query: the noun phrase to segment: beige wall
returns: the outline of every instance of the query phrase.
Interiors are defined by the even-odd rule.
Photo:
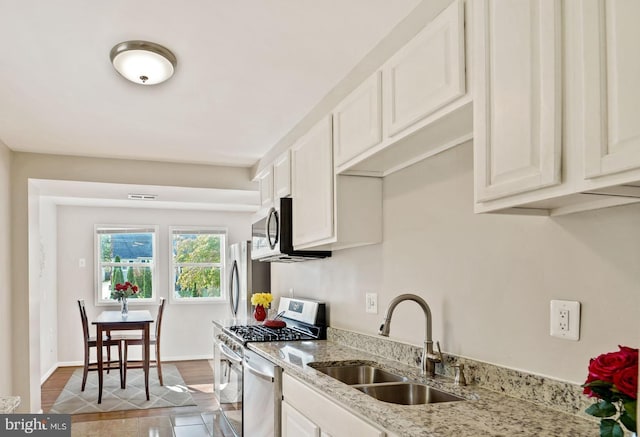
[[[10,184],[11,152],[0,140],[0,261],[0,351],[4,351],[0,356],[0,396],[13,394],[11,353],[5,353],[11,350],[11,276],[11,254],[10,250],[11,244],[10,207]]]
[[[19,289],[14,288],[11,297],[11,358],[13,392],[23,398],[18,411],[39,412],[40,359],[39,328],[37,318],[40,313],[39,294],[29,281],[29,226],[37,222],[37,218],[29,216],[29,178],[42,179],[121,183],[190,187],[253,190],[257,188],[250,180],[250,169],[242,168],[179,164],[143,161],[87,158],[53,155],[22,153],[11,153],[10,208],[12,226],[11,259],[11,284],[26,284]],[[29,287],[32,293],[24,292]]]
[[[638,315],[640,308],[640,204],[594,211],[556,218],[502,215],[474,215],[473,208],[472,146],[467,144],[389,176],[384,181],[384,242],[379,245],[337,252],[329,259],[289,265],[279,264],[272,267],[274,293],[285,294],[293,287],[295,293],[329,301],[331,326],[376,334],[387,304],[396,295],[409,292],[420,294],[432,308],[434,340],[440,340],[443,351],[577,383],[583,383],[590,357],[617,349],[618,343],[639,347]],[[549,336],[549,302],[552,298],[582,301],[582,325],[580,342],[565,341]],[[392,322],[391,337],[421,346],[424,330],[423,316],[418,307],[409,302],[399,305]],[[379,314],[365,314],[365,292],[379,292]]]

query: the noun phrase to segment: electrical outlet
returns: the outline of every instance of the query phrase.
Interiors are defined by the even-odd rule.
[[[80,268],[85,268],[86,266],[86,262],[85,258],[80,258],[78,264]]]
[[[377,293],[366,293],[366,298],[365,309],[366,313],[378,314],[377,296]]]
[[[580,302],[574,301],[552,300],[550,307],[550,335],[556,337],[567,340],[579,341],[580,319]]]

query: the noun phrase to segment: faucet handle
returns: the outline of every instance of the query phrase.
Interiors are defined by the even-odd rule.
[[[463,370],[464,370],[464,366],[463,362],[458,364],[454,365],[451,366],[455,369],[455,375],[454,384],[457,385],[462,386],[466,386],[467,384],[465,376]]]
[[[439,360],[439,362],[444,364],[444,361],[440,346],[439,341],[436,341],[437,352]]]

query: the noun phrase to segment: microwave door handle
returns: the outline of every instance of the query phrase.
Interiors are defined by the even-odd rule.
[[[266,233],[267,241],[271,250],[274,250],[279,241],[279,237],[280,227],[278,214],[274,207],[270,209],[268,216],[266,226]],[[276,232],[274,237],[272,240],[272,236],[270,232],[272,219],[274,219],[276,223],[276,228],[275,226]]]
[[[237,260],[234,260],[232,269],[231,273],[229,295],[230,293],[230,305],[232,313],[234,317],[237,315],[239,296],[239,272]]]

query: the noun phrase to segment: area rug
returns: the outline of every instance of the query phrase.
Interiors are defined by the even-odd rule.
[[[142,369],[132,369],[127,371],[127,386],[124,390],[120,388],[119,370],[113,370],[108,374],[104,372],[102,402],[98,405],[98,372],[89,372],[84,393],[81,391],[82,375],[82,369],[75,370],[51,409],[50,413],[71,414],[93,413],[113,411],[170,407],[196,405],[183,379],[175,365],[167,364],[162,366],[164,386],[160,386],[155,368],[150,369],[149,383],[150,401],[146,400],[144,381],[144,374]]]

